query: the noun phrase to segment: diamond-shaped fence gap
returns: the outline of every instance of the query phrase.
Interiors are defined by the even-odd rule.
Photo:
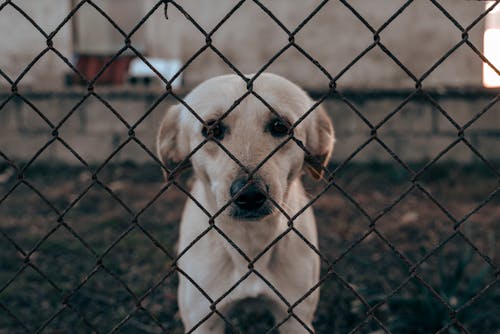
[[[147,184],[137,189],[138,201],[142,207],[149,206],[140,216],[139,221],[140,225],[162,244],[171,255],[175,253],[174,247],[178,234],[178,222],[181,218],[182,210],[174,210],[171,208],[179,208],[183,206],[186,200],[186,195],[175,186],[171,186],[158,197],[152,204],[148,206],[149,202],[152,200],[154,195],[150,195],[152,191],[144,188],[150,187]],[[185,181],[179,182],[184,186]],[[203,227],[208,227],[208,223],[206,226]]]
[[[323,9],[319,12],[294,36],[296,44],[316,60],[334,77],[353,61],[354,57],[355,58],[373,44],[373,35],[341,2],[328,2]],[[342,22],[343,28],[351,30],[356,36],[355,40],[344,34],[331,34],[328,28],[332,23],[330,22]],[[334,47],[317,48],[318,43],[325,40]],[[312,80],[306,83],[314,88],[319,88],[317,83]],[[301,64],[305,63],[306,59],[298,58]]]
[[[61,34],[57,34],[53,39],[54,47],[58,51],[50,50],[43,54],[43,56],[27,67],[28,71],[22,78],[17,85],[19,94],[30,96],[29,91],[40,91],[45,92],[59,89],[66,81],[68,76],[81,77],[75,73],[75,65],[71,65],[71,61],[73,57],[72,52],[69,46],[68,36],[69,32],[66,35],[62,34],[71,29],[70,25],[65,25],[62,29]],[[43,81],[42,87],[38,84]]]
[[[12,99],[10,103],[14,102],[13,107],[17,107],[16,112],[17,126],[19,130],[23,130],[29,132],[35,132],[39,133],[46,132],[50,135],[55,127],[66,118],[70,111],[84,95],[75,90],[74,92],[68,94],[34,93],[21,94]]]
[[[163,326],[172,330],[175,334],[175,331],[182,327],[180,318],[178,313],[177,296],[178,277],[176,273],[175,274],[171,274],[163,280],[156,282],[152,289],[145,294],[145,297],[142,301],[141,305],[146,309],[146,311],[157,319],[161,319]],[[168,272],[163,275],[166,276]]]
[[[60,292],[49,283],[43,276],[29,265],[9,286],[4,289],[0,295],[0,303],[3,305],[29,328],[33,330],[39,327],[54,313],[61,308],[60,299]],[[12,318],[8,317],[6,319],[8,325],[14,325],[14,329],[20,327]],[[37,305],[37,312],[33,312],[32,307],[33,303]],[[5,320],[0,320],[1,324]]]
[[[450,98],[446,99],[443,98],[439,99],[439,103],[454,119],[461,127],[465,127],[464,136],[468,143],[468,151],[470,151],[474,159],[485,159],[490,166],[500,174],[500,164],[495,149],[500,141],[500,125],[499,121],[500,115],[500,103],[497,96],[487,95],[475,99],[471,99],[466,96],[454,99]],[[440,118],[438,124],[441,131],[451,133],[455,132],[453,125],[445,119]],[[461,106],[459,101],[465,102]]]
[[[495,270],[479,256],[476,251],[459,236],[455,236],[450,241],[418,267],[417,271],[420,277],[424,280],[452,307],[458,309],[479,293],[486,285],[495,279]],[[481,331],[483,325],[475,321],[473,328],[468,322],[475,320],[478,316],[473,308],[466,307],[460,313],[460,320],[468,329]],[[497,299],[500,296],[489,293],[489,298],[483,300],[485,310],[498,308]]]
[[[457,86],[458,81],[462,86],[479,87],[482,85],[480,76],[472,70],[482,68],[482,59],[465,44],[458,45],[460,38],[458,38],[457,44],[448,50],[438,55],[438,59],[433,63],[429,63],[423,74],[422,72],[424,82],[424,87],[429,86],[438,86],[442,87],[451,86]],[[477,31],[476,36],[470,36],[482,41],[483,36],[481,31]],[[456,34],[461,34],[458,30]],[[461,67],[457,64],[462,64]],[[463,64],[467,64],[465,67]]]
[[[52,110],[52,104],[50,99],[39,99],[35,97],[26,97],[22,95],[17,95],[9,101],[14,108],[16,113],[17,129],[22,131],[23,130],[27,132],[37,132],[42,133],[46,131],[49,132],[54,125],[54,120],[57,120],[60,112],[56,110]]]
[[[34,21],[41,29],[47,33],[50,33],[56,29],[59,25],[66,17],[69,13],[71,8],[70,4],[65,2],[57,6],[53,6],[54,0],[43,3],[41,6],[33,6],[30,2],[18,1],[12,1],[16,7],[17,7]],[[50,18],[46,13],[50,12]]]
[[[419,279],[412,277],[409,282],[394,294],[387,299],[386,304],[382,309],[387,311],[387,317],[386,324],[393,334],[412,333],[422,334],[427,333],[435,333],[448,324],[451,320],[447,306],[432,291],[426,284],[422,283]]]
[[[14,80],[23,72],[28,64],[41,52],[47,48],[46,39],[43,34],[38,31],[24,16],[11,6],[6,6],[0,12],[0,29],[5,30],[12,30],[12,22],[15,22],[15,28],[18,38],[15,43],[10,43],[6,40],[0,41],[0,49],[12,52],[12,56],[3,58],[0,62],[0,67],[4,73]],[[28,77],[24,78],[26,84],[28,81],[31,85],[35,85],[39,78],[36,77],[36,73],[32,72]],[[19,50],[25,50],[21,54]]]
[[[232,52],[228,49],[224,49],[222,45],[218,45],[214,38],[214,46],[218,49],[231,65],[230,65],[218,54],[209,48],[206,49],[189,63],[188,68],[183,73],[185,85],[194,87],[205,80],[218,75],[221,73],[230,74],[235,74],[240,73],[247,74],[239,66],[236,62],[233,64],[234,58],[231,57]],[[257,68],[253,67],[248,69],[248,73]],[[191,57],[199,49],[197,49],[188,56]],[[237,71],[234,70],[233,65],[237,67]],[[194,109],[195,113],[196,109]]]
[[[446,52],[461,40],[461,33],[438,9],[426,2],[418,1],[413,1],[407,9],[396,18],[381,34],[381,41],[397,58],[402,63],[413,73],[419,77]],[[416,12],[424,12],[428,13],[426,22],[415,22]],[[419,47],[418,43],[406,43],[410,40],[426,40],[426,48]],[[413,29],[407,29],[409,22],[414,23]],[[455,66],[460,67],[462,63],[460,63]],[[428,50],[433,50],[431,54]]]
[[[348,254],[335,264],[335,269],[373,308],[383,297],[388,295],[402,283],[406,279],[408,270],[408,265],[383,240],[378,237],[376,233],[371,233],[360,243],[350,250]],[[378,273],[375,275],[367,274],[368,269],[372,273]]]
[[[19,184],[3,201],[0,205],[0,215],[2,218],[2,231],[6,233],[18,246],[26,252],[30,251],[33,247],[47,235],[51,230],[57,226],[56,220],[57,216],[52,207],[35,192],[25,184]],[[1,189],[5,192],[7,190]]]
[[[319,234],[319,241],[321,253],[329,259],[336,259],[341,256],[347,248],[358,242],[363,238],[369,229],[369,221],[351,201],[346,198],[344,194],[332,187],[316,201],[314,205]]]
[[[135,135],[135,133],[133,137],[126,135],[120,135],[118,140],[122,143],[128,141],[124,146],[120,146],[119,145],[120,149],[115,156],[111,159],[109,163],[114,164],[122,162],[141,163],[154,163],[158,165],[156,161],[156,149],[154,149],[155,143],[155,138],[146,134],[140,135]]]
[[[48,239],[43,242],[37,250],[30,258],[33,265],[49,279],[61,289],[63,294],[67,293],[76,287],[95,266],[95,254],[88,247],[62,226],[52,234]],[[60,295],[52,295],[51,299],[62,301],[62,299]],[[60,269],[57,272],[51,269],[55,267]]]
[[[409,140],[431,135],[433,130],[433,105],[423,97],[417,93],[412,93],[399,99],[391,98],[381,99],[377,101],[366,103],[363,109],[368,116],[372,116],[373,121],[378,127],[378,132],[379,138],[390,146],[392,142],[390,138],[399,134],[404,133],[405,139]],[[401,158],[404,160],[421,160],[422,158],[417,156]],[[413,154],[419,154],[418,151]]]
[[[139,296],[143,295],[149,289],[155,285],[170,269],[170,258],[160,249],[153,244],[151,240],[146,237],[143,232],[136,228],[126,235],[103,259],[103,263],[106,268],[114,272],[128,287],[132,291]]]
[[[115,150],[118,151],[104,165],[100,165],[98,174],[100,182],[112,192],[129,209],[135,214],[139,213],[142,214],[147,211],[148,207],[158,201],[156,197],[161,196],[164,192],[171,194],[179,190],[183,194],[181,198],[185,201],[189,193],[189,188],[184,182],[186,175],[176,178],[177,184],[170,184],[168,187],[166,183],[157,182],[163,180],[162,170],[157,162],[151,155],[156,156],[156,150],[149,148],[147,152],[139,143],[141,138],[134,137],[137,141],[129,139],[127,135],[120,139],[120,143]],[[146,176],[149,182],[155,181],[156,183],[142,186],[137,185],[138,180],[128,173],[136,173],[138,166],[137,161],[150,165],[150,175]],[[203,153],[195,152],[193,158]]]
[[[344,139],[339,138],[336,142],[338,156],[341,160],[340,168],[344,168],[346,164],[354,160],[361,163],[374,162],[375,164],[381,162],[391,162],[391,158],[389,154],[385,155],[385,153],[380,156],[380,152],[385,152],[385,149],[377,143],[375,139],[367,131],[366,135],[362,135],[358,134]],[[355,151],[348,151],[341,148],[342,145],[353,145],[349,147],[355,147]]]
[[[285,75],[286,73],[289,79],[296,82],[300,82],[306,76],[311,83],[311,89],[315,91],[322,92],[329,90],[329,79],[321,70],[294,47],[290,47],[284,52],[266,68],[266,71],[280,75]],[[302,66],[288,76],[289,67],[301,62]],[[303,110],[304,114],[307,110]]]
[[[68,153],[63,162],[59,161],[54,161],[54,157],[51,152],[45,151],[41,153],[39,157],[40,161],[36,160],[33,164],[27,167],[24,172],[24,178],[48,201],[60,212],[63,212],[91,183],[91,171],[86,168],[61,142],[56,141],[50,145],[54,152],[63,151]],[[58,155],[59,159],[62,156]]]
[[[170,94],[151,94],[143,99],[141,103],[142,107],[137,119],[134,120],[130,119],[135,134],[152,152],[156,152],[156,143],[153,143],[141,138],[152,137],[147,135],[151,133],[151,129],[155,129],[160,124],[170,107],[176,104],[180,104],[181,103]],[[135,110],[131,112],[135,119],[136,110]],[[183,96],[179,97],[183,99]]]
[[[492,192],[498,189],[498,176],[478,158],[472,155],[469,165],[460,167],[452,163],[446,163],[446,154],[440,162],[432,165],[419,175],[419,182],[423,187],[431,192],[432,196],[448,210],[458,219],[464,216],[481,204],[485,200],[489,197]],[[464,144],[460,143],[449,152],[449,154],[459,154],[469,149]]]
[[[318,333],[329,333],[332,331],[340,333],[347,333],[354,328],[365,319],[367,310],[364,305],[349,288],[339,282],[332,277],[321,284],[321,289],[320,300],[313,324]],[[327,273],[325,271],[322,276]]]
[[[122,284],[102,268],[101,268],[91,276],[69,299],[69,303],[83,314],[86,319],[90,319],[91,324],[97,328],[102,332],[109,332],[118,322],[135,309],[136,303],[133,297]]]
[[[260,70],[266,63],[272,57],[288,44],[288,35],[264,12],[255,3],[249,2],[245,2],[240,9],[227,19],[224,23],[214,34],[212,38],[214,47],[219,51],[242,73],[254,73]],[[270,42],[260,47],[258,53],[238,53],[234,45],[255,45],[259,43],[260,36],[268,36]],[[251,24],[257,21],[261,23],[256,26]],[[254,28],[249,29],[250,25]],[[220,66],[217,70],[220,72]],[[243,11],[246,15],[242,15]],[[264,58],[266,62],[262,62]]]
[[[226,71],[219,68],[219,72],[204,74],[207,66],[206,60],[215,61],[216,55],[207,53],[206,37],[174,4],[168,4],[168,21],[165,17],[163,9],[165,7],[160,6],[144,25],[139,28],[138,33],[149,30],[161,31],[161,34],[156,33],[161,39],[167,41],[166,43],[158,43],[152,40],[147,47],[148,52],[144,52],[143,56],[167,55],[170,58],[174,58],[180,60],[184,66],[188,64],[186,70],[182,72],[183,82],[187,87],[193,87],[197,84],[215,74],[219,74]],[[196,62],[198,58],[202,58],[202,62]],[[192,2],[193,5],[199,6],[200,4]],[[185,2],[180,5],[184,6]],[[191,64],[194,60],[195,63]]]
[[[98,14],[104,18],[104,15],[97,10],[98,7],[109,17],[105,19],[112,21],[120,28],[120,30],[113,27],[111,30],[107,29],[108,37],[114,42],[125,40],[121,32],[128,34],[140,21],[147,13],[150,8],[143,3],[145,2],[124,1],[120,7],[105,0],[94,0],[95,7],[90,4],[86,4],[76,13],[77,20],[80,19],[85,20],[90,19],[88,15],[92,15],[93,20]],[[132,37],[132,42],[134,38],[140,38],[142,43],[145,41],[145,36],[136,32]],[[144,50],[144,45],[136,44],[135,47],[140,50]],[[159,1],[150,1],[151,5],[155,4]]]
[[[127,211],[108,191],[98,184],[95,183],[89,188],[82,189],[82,193],[65,216],[65,222],[84,240],[99,254],[105,251],[125,233],[129,229],[132,222],[132,214]]]
[[[409,171],[395,161],[391,161],[391,156],[381,147],[375,142],[371,142],[358,154],[357,158],[363,158],[365,154],[377,154],[379,157],[387,155],[385,160],[372,161],[370,165],[373,172],[369,173],[357,162],[350,161],[346,164],[340,166],[334,178],[335,183],[362,208],[370,217],[375,217],[392,204],[407,190],[410,185],[409,181],[411,177]],[[370,189],[369,193],[366,189]]]
[[[377,230],[404,256],[414,263],[444,240],[453,232],[453,223],[427,196],[417,189],[414,188],[377,221],[376,226]]]
[[[415,82],[405,69],[406,64],[402,64],[403,67],[392,59],[379,47],[375,45],[372,38],[371,43],[366,46],[360,53],[355,55],[356,59],[351,59],[347,62],[341,64],[340,71],[331,73],[337,80],[338,90],[354,88],[354,87],[374,90],[387,89],[411,89],[415,87]],[[367,77],[366,74],[373,69],[373,67],[383,68],[383,70]]]
[[[128,132],[125,119],[120,119],[121,116],[117,116],[118,111],[108,107],[103,101],[94,96],[90,96],[80,104],[80,100],[72,106],[66,109],[66,113],[73,111],[71,115],[65,121],[59,129],[59,136],[88,163],[93,164],[102,163],[103,152],[106,157],[112,154],[118,145],[122,143],[121,140]],[[63,158],[67,158],[75,155],[65,147],[61,150],[57,150],[57,154]],[[95,147],[100,147],[100,150],[96,150]]]
[[[440,105],[442,104],[444,109],[448,106],[448,109],[456,110],[456,115],[457,121],[460,125],[464,126],[466,134],[473,134],[482,130],[486,130],[485,132],[493,137],[498,134],[498,125],[497,120],[500,115],[500,96],[497,94],[485,94],[485,96],[477,99],[471,99],[471,104],[469,110],[463,110],[467,108],[460,108],[449,99],[447,100],[440,99]]]
[[[323,107],[333,121],[333,123],[335,130],[336,142],[332,156],[334,161],[342,161],[348,157],[353,151],[345,147],[353,147],[345,143],[345,141],[352,140],[356,140],[355,144],[358,143],[357,147],[370,138],[370,126],[355,112],[357,111],[365,118],[369,116],[367,112],[364,111],[365,102],[354,96],[346,96],[349,102],[353,105],[354,109],[351,106],[336,95],[325,100],[322,104]],[[372,121],[368,120],[369,124]]]
[[[41,153],[45,152],[45,159],[53,158],[53,151],[51,143],[52,137],[49,125],[43,119],[39,117],[31,107],[22,102],[14,107],[15,117],[15,128],[10,130],[6,129],[5,135],[0,138],[0,150],[8,157],[15,157],[19,167],[23,167],[19,162],[27,162]]]
[[[42,3],[37,7],[47,7],[43,10],[50,10],[50,15],[46,15],[38,8],[35,10],[30,10],[28,15],[38,14],[32,17],[48,35],[48,39],[40,34],[40,39],[43,46],[38,47],[40,52],[48,46],[52,49],[46,54],[29,69],[27,76],[31,76],[33,72],[36,76],[34,81],[39,82],[43,79],[44,84],[42,90],[52,89],[61,87],[65,73],[70,74],[74,73],[70,66],[77,66],[73,63],[74,57],[74,47],[72,39],[73,35],[73,24],[74,16],[63,24],[63,20],[70,13],[66,3],[62,4],[56,8],[50,2]],[[18,86],[22,93],[22,88],[31,89],[38,87],[30,80],[22,79]],[[54,19],[54,16],[60,16],[60,20]],[[15,3],[22,7],[24,3]],[[25,38],[23,34],[17,38]],[[34,27],[30,30],[34,31]]]
[[[456,133],[450,133],[441,132],[436,129],[436,123],[446,119],[436,110],[435,106],[426,99],[419,95],[414,95],[402,101],[398,101],[398,107],[385,107],[381,104],[383,112],[386,116],[379,122],[378,138],[405,163],[427,163],[433,159],[450,146],[456,138]],[[449,160],[457,159],[461,161],[467,162],[470,155],[467,151],[461,150],[453,150],[453,148],[447,152]],[[448,160],[444,158],[442,161]]]
[[[400,113],[417,118],[417,116],[412,111],[419,108],[425,109],[424,103],[416,91],[411,91],[409,92],[405,90],[398,91],[391,93],[382,90],[380,91],[374,90],[372,96],[362,98],[352,97],[350,98],[356,103],[355,105],[360,113],[380,132],[389,131],[387,128],[395,132],[396,122],[392,120],[394,118]],[[431,124],[427,123],[421,124],[421,128],[429,127]],[[370,129],[366,124],[363,129]],[[419,113],[417,114],[420,115],[425,114],[425,112]],[[356,115],[361,120],[363,119],[358,115]],[[386,123],[391,123],[391,119],[393,123],[389,125]],[[409,110],[404,112],[407,108]]]
[[[123,16],[119,17],[114,15],[114,14],[107,2],[103,0],[96,0],[98,1],[87,2],[80,7],[76,13],[76,18],[80,20],[84,20],[87,22],[92,22],[94,28],[100,33],[106,35],[106,38],[111,37],[111,39],[115,44],[111,46],[116,48],[118,46],[123,44],[117,40],[122,40],[123,35],[122,33],[126,34],[127,29],[123,29],[122,25],[128,22],[132,25],[136,22],[128,20]],[[92,47],[97,48],[104,48],[103,40],[98,40],[104,36],[86,36],[86,38],[97,38],[97,44]],[[128,27],[130,30],[133,26]]]

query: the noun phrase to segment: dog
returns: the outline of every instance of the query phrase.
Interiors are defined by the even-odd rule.
[[[189,167],[193,169],[193,178],[190,193],[192,197],[187,200],[180,224],[177,267],[179,274],[178,299],[179,310],[185,330],[194,333],[224,333],[227,315],[238,301],[250,298],[262,301],[262,306],[269,309],[279,326],[280,333],[305,333],[313,330],[312,321],[319,297],[319,289],[313,289],[319,280],[320,258],[311,246],[318,247],[318,240],[315,219],[311,207],[307,208],[291,221],[285,216],[292,217],[305,207],[308,201],[301,179],[304,170],[309,170],[314,178],[321,179],[335,142],[333,125],[321,105],[316,105],[306,92],[285,78],[271,73],[262,73],[253,82],[251,94],[244,79],[236,75],[224,75],[207,80],[196,87],[185,97],[184,102],[169,108],[161,123],[157,138],[158,157],[173,174],[165,175],[169,181],[182,170]],[[309,114],[293,127],[292,126],[311,109]],[[285,233],[292,225],[294,229]],[[278,242],[270,246],[277,237]]]

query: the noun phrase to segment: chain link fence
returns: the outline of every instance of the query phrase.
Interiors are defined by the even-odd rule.
[[[24,186],[48,207],[49,213],[57,223],[29,248],[16,241],[7,228],[0,225],[1,242],[13,247],[19,260],[16,272],[0,281],[0,309],[7,320],[0,322],[0,333],[24,332],[31,333],[73,332],[74,326],[81,326],[81,332],[108,333],[127,332],[126,328],[133,320],[136,324],[135,332],[153,332],[176,333],[181,330],[165,322],[160,313],[151,310],[147,304],[162,287],[163,283],[178,274],[190,280],[210,302],[210,313],[188,332],[193,332],[211,316],[220,317],[226,322],[227,328],[236,331],[238,326],[218,309],[219,303],[250,275],[258,275],[289,309],[287,317],[275,320],[268,333],[278,330],[291,317],[303,325],[304,332],[313,333],[315,329],[308,327],[293,310],[309,295],[331,281],[354,296],[351,307],[358,307],[362,315],[346,333],[409,333],[388,324],[390,317],[382,314],[400,293],[415,281],[420,285],[417,296],[428,295],[437,302],[446,319],[434,333],[478,333],[461,319],[461,315],[474,304],[482,303],[497,285],[500,273],[497,265],[464,231],[471,217],[493,201],[499,191],[500,172],[475,146],[466,136],[466,131],[499,101],[498,93],[488,104],[461,126],[425,88],[425,79],[460,47],[467,47],[500,75],[499,71],[468,38],[469,31],[483,20],[500,2],[496,2],[468,25],[464,26],[457,20],[436,0],[429,1],[427,5],[436,7],[462,35],[461,40],[420,76],[413,74],[384,43],[380,34],[409,7],[413,0],[407,1],[379,27],[373,27],[347,0],[339,0],[373,35],[373,42],[338,73],[331,73],[295,41],[295,37],[322,9],[330,1],[324,0],[293,30],[288,29],[261,0],[252,1],[288,35],[288,43],[255,72],[253,78],[247,78],[212,42],[212,37],[224,23],[240,10],[245,0],[236,2],[231,10],[209,31],[202,28],[179,1],[158,1],[130,32],[123,31],[106,12],[91,0],[79,2],[53,31],[44,31],[15,1],[5,0],[0,4],[0,12],[8,7],[25,17],[46,41],[47,45],[15,79],[0,69],[0,75],[10,86],[11,93],[0,105],[0,111],[13,99],[23,100],[50,128],[50,138],[24,165],[19,165],[6,153],[0,150],[0,157],[15,173],[14,180],[1,195],[0,206],[9,205],[9,199],[19,187]],[[230,205],[231,201],[213,215],[207,214],[207,227],[203,233],[177,255],[146,227],[145,216],[168,190],[174,188],[206,212],[179,177],[171,177],[161,188],[139,207],[127,203],[117,191],[103,180],[107,169],[115,156],[129,143],[136,143],[156,166],[171,175],[176,175],[176,169],[170,170],[160,162],[155,153],[136,136],[136,128],[168,97],[182,104],[203,123],[202,118],[172,88],[172,82],[179,76],[206,50],[211,50],[245,82],[248,89],[221,118],[227,117],[247,96],[253,96],[261,101],[268,109],[277,114],[269,103],[252,89],[253,84],[287,49],[295,49],[325,75],[329,82],[328,88],[292,127],[296,127],[321,104],[333,97],[344,102],[355,115],[365,124],[371,135],[365,142],[353,149],[349,157],[336,166],[324,168],[325,182],[304,208],[292,217],[274,201],[273,203],[288,222],[288,229],[254,258],[248,257],[215,223],[216,218]],[[378,123],[373,123],[337,86],[338,80],[371,50],[379,49],[413,80],[416,89]],[[456,129],[456,138],[426,164],[417,168],[405,162],[377,134],[411,100],[416,97],[426,100]],[[469,148],[496,182],[488,195],[463,216],[458,217],[422,183],[425,173],[434,168],[438,161],[460,143]],[[164,10],[166,17],[169,11],[178,10],[194,26],[205,39],[205,44],[185,62],[179,72],[170,78],[164,77],[132,43],[131,38],[156,10]],[[58,33],[78,12],[82,6],[91,6],[105,18],[124,39],[123,47],[103,66],[95,77],[87,78],[54,46],[53,40]],[[372,143],[376,143],[386,151],[406,176],[407,187],[379,212],[371,213],[337,181],[337,177],[356,156]],[[380,230],[379,223],[412,192],[416,192],[434,204],[453,225],[447,235],[416,259],[410,258]],[[130,122],[100,94],[96,84],[105,71],[125,52],[131,52],[145,63],[165,85],[164,93],[158,97],[137,121]],[[322,277],[303,297],[296,300],[287,300],[281,295],[279,286],[274,286],[252,265],[287,234],[294,234],[304,241],[322,260]],[[298,216],[321,199],[331,189],[335,189],[356,209],[360,219],[367,222],[366,228],[341,251],[332,256],[310,244],[293,224]],[[248,262],[248,272],[232,286],[227,286],[227,292],[215,300],[177,265],[177,261],[204,235],[215,230]],[[19,84],[40,58],[50,52],[56,54],[87,88],[87,92],[59,122],[53,122],[22,93]],[[59,132],[83,103],[91,97],[98,99],[127,129],[128,136],[98,167],[88,163]],[[455,240],[459,240],[471,250],[470,256],[479,256],[492,276],[481,283],[465,301],[457,306],[452,299],[446,298],[420,270],[431,263],[430,259]],[[354,252],[357,246],[374,237],[394,256],[402,262],[405,272],[403,279],[386,293],[370,300],[365,297],[361,287],[356,286],[337,269],[340,262]],[[63,145],[79,162],[92,179],[62,209],[27,176],[43,152],[56,143]],[[115,205],[127,212],[129,218],[125,228],[112,242],[97,250],[67,219],[92,188],[98,188],[114,200]],[[164,274],[138,293],[106,259],[131,235],[138,232],[155,247],[155,251],[161,253],[160,260],[168,259],[168,269],[159,264],[158,270]],[[50,244],[52,237],[62,231],[69,233],[79,245],[92,255],[92,265],[86,269],[78,266],[79,278],[69,287],[56,282],[34,259],[41,248]],[[96,277],[104,274],[112,285],[119,285],[132,302],[118,321],[105,330],[96,325],[93,318],[81,310],[80,305],[72,300]],[[29,269],[36,273],[36,281],[48,286],[58,302],[52,314],[35,326],[25,321],[26,314],[18,314],[5,296],[9,290],[15,294],[27,287],[16,284]],[[205,140],[185,160],[189,160],[207,141],[213,141],[251,178],[268,159],[287,143],[293,142],[308,153],[304,145],[291,134],[252,170],[247,170],[223,143],[211,138]],[[60,331],[50,329],[52,323],[69,315],[78,319],[67,322],[73,327]],[[498,297],[495,293],[492,311],[498,310]],[[66,271],[63,266],[49,268],[54,271]],[[31,311],[36,313],[40,305],[31,305]],[[119,308],[121,301],[117,299],[110,302]],[[369,323],[377,330],[366,331]],[[491,333],[497,333],[500,328],[491,327]],[[337,332],[332,326],[327,332]],[[446,267],[447,263],[433,264]]]

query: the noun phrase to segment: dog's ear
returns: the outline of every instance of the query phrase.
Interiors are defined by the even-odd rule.
[[[181,136],[179,132],[179,116],[182,109],[182,105],[174,105],[168,109],[162,121],[158,132],[156,144],[157,146],[157,153],[159,158],[162,162],[170,171],[174,169],[176,170],[176,174],[190,167],[191,165],[189,161],[182,161],[187,157],[186,147],[180,142],[188,140],[184,138],[180,138]],[[164,171],[165,178],[167,179],[174,176]]]
[[[335,141],[333,125],[324,108],[320,104],[312,113],[312,122],[307,132],[307,137],[306,148],[310,154],[306,153],[305,162],[310,173],[314,179],[318,180],[323,177],[323,168],[327,165],[331,155]]]

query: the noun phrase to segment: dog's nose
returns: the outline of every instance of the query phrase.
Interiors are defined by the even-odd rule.
[[[243,188],[244,188],[234,200],[235,205],[239,207],[240,209],[249,211],[258,209],[264,204],[267,199],[267,197],[262,187],[261,187],[256,183],[252,181],[245,187],[247,183],[247,179],[236,179],[232,184],[230,188],[230,194],[232,198]]]

